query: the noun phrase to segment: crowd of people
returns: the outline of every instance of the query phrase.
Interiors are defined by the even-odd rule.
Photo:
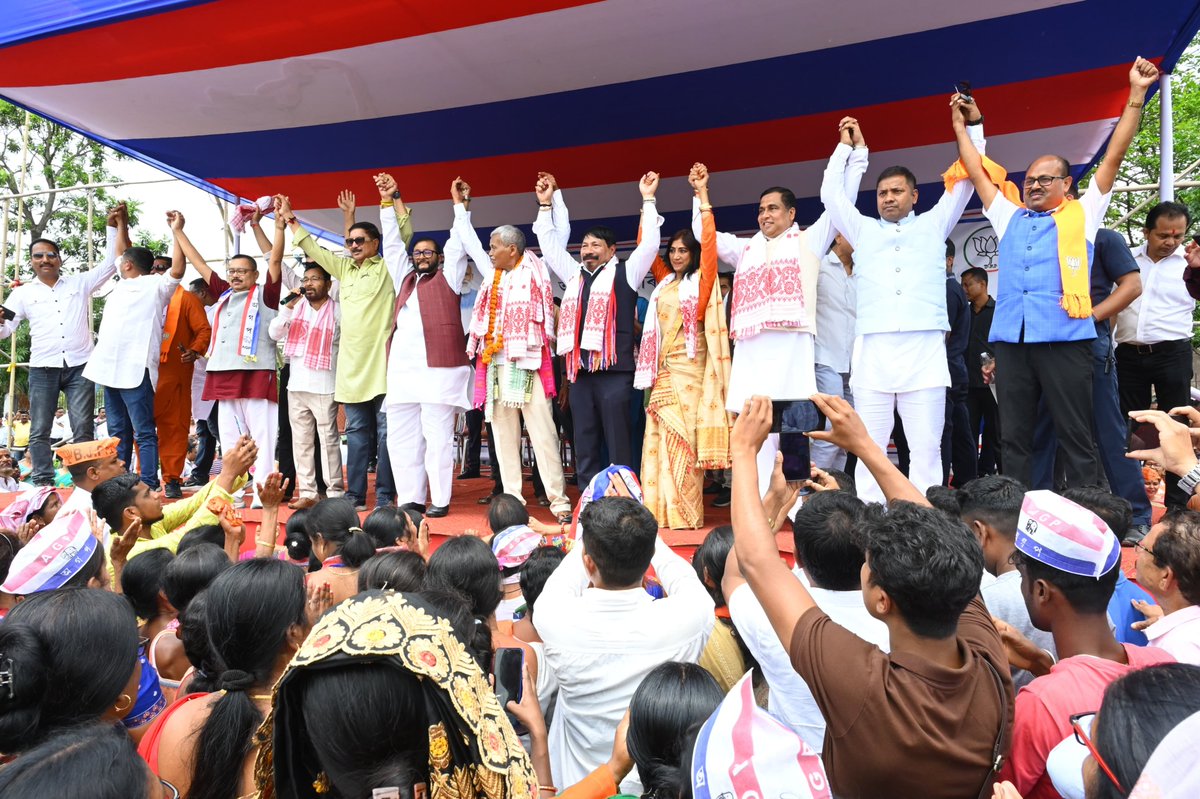
[[[452,181],[453,223],[445,244],[417,234],[393,177],[379,173],[380,224],[359,219],[354,195],[344,191],[345,253],[320,247],[280,193],[243,210],[266,261],[237,254],[218,275],[190,240],[182,213],[169,212],[170,255],[131,246],[125,208],[110,211],[108,262],[82,275],[63,274],[55,242],[32,243],[33,280],[8,295],[3,336],[31,325],[28,486],[6,452],[0,475],[22,489],[0,513],[0,796],[414,799],[806,797],[1193,797],[1200,780],[1200,534],[1200,411],[1189,405],[1192,293],[1184,270],[1200,266],[1200,247],[1180,247],[1191,219],[1185,206],[1162,202],[1146,219],[1146,243],[1132,253],[1100,225],[1156,67],[1140,58],[1129,71],[1129,100],[1087,191],[1076,191],[1063,158],[1045,155],[1027,167],[1023,196],[985,152],[980,103],[960,93],[949,100],[958,153],[937,204],[918,215],[916,179],[904,166],[885,169],[877,181],[878,219],[853,205],[869,156],[858,120],[843,118],[820,192],[826,212],[802,230],[787,188],[763,191],[757,235],[743,239],[717,230],[705,164],[692,165],[693,224],[662,241],[658,173],[643,175],[640,240],[623,262],[611,229],[589,228],[575,258],[565,197],[553,174],[536,176],[538,253],[518,226],[497,227],[486,251],[471,221],[471,185]],[[495,473],[485,526],[431,541],[429,520],[451,513],[456,416],[478,435],[485,424]],[[979,268],[954,278],[947,238],[974,192],[1000,237],[998,297]],[[776,401],[806,399],[825,422],[807,430],[812,478],[788,479]],[[707,477],[730,495],[732,522],[708,531],[689,562],[663,540],[662,528],[703,528]],[[523,431],[553,524],[531,516],[523,496]],[[92,292],[120,270],[94,342],[85,322]],[[566,491],[565,436],[582,493],[574,508]],[[283,264],[287,233],[306,258],[301,275]],[[104,388],[106,436],[95,431],[94,386]],[[60,436],[52,432],[59,393],[68,397]],[[778,535],[791,530],[792,562],[781,559]],[[364,518],[373,461],[377,506]],[[245,501],[262,509],[257,526],[242,519]],[[655,289],[639,307],[639,288],[652,274]],[[1149,497],[1163,483],[1163,509],[1155,513]],[[1127,419],[1143,436],[1128,452]],[[58,494],[56,461],[72,488]],[[189,262],[202,277],[181,287]]]

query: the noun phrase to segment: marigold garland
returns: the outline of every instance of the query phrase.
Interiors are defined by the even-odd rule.
[[[485,336],[485,347],[481,355],[481,359],[485,365],[490,364],[493,355],[501,351],[503,347],[503,335],[494,333],[494,329],[499,301],[499,285],[504,272],[497,268],[494,272],[493,282],[489,298],[489,311],[488,326]]]

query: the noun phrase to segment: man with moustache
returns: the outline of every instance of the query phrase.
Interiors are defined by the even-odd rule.
[[[318,502],[318,496],[314,452],[319,453],[322,470],[327,482],[326,495],[332,497],[342,496],[342,463],[337,419],[338,409],[334,396],[340,329],[340,306],[330,296],[332,279],[324,269],[315,263],[309,263],[305,269],[301,284],[301,295],[280,310],[268,329],[273,340],[284,343],[284,356],[289,359],[291,369],[288,391],[288,418],[291,427],[297,497],[288,504],[291,509],[310,508]]]
[[[277,312],[280,296],[283,246],[283,218],[277,202],[275,244],[270,257],[266,282],[259,286],[257,263],[253,257],[243,254],[232,255],[226,268],[227,279],[221,278],[207,263],[185,233],[183,215],[174,210],[167,215],[178,247],[208,283],[209,290],[218,297],[213,318],[203,399],[220,401],[218,425],[223,454],[229,452],[244,435],[250,435],[259,446],[254,463],[256,479],[262,483],[273,470],[278,427],[276,356],[275,342],[270,338],[269,327]],[[254,495],[252,506],[261,507],[261,501]],[[246,493],[253,494],[252,479]]]
[[[429,238],[414,240],[411,253],[406,251],[395,217],[381,215],[384,258],[399,265],[393,329],[388,340],[387,385],[384,407],[387,417],[387,448],[396,483],[397,504],[425,505],[427,493],[429,501],[426,517],[446,517],[453,486],[453,435],[456,413],[470,407],[471,371],[459,302],[468,260],[457,230],[452,230],[445,249],[445,267],[440,267],[440,246]],[[391,198],[396,181],[384,173],[376,179],[381,198]]]
[[[1000,429],[1005,473],[1026,485],[1031,485],[1034,436],[1039,400],[1044,397],[1060,443],[1067,487],[1093,485],[1101,474],[1093,438],[1093,366],[1092,341],[1097,337],[1089,283],[1097,233],[1109,204],[1114,180],[1138,127],[1147,90],[1158,80],[1159,72],[1153,64],[1139,57],[1129,72],[1129,95],[1101,163],[1078,201],[1067,198],[1074,182],[1067,159],[1056,155],[1042,155],[1028,166],[1024,182],[1024,207],[1018,204],[1015,190],[1002,167],[982,157],[968,135],[960,100],[952,104],[952,122],[959,145],[960,163],[974,185],[987,216],[1000,239],[998,267],[1000,280],[990,338],[995,348]]]

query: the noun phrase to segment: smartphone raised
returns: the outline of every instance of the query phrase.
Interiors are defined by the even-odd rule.
[[[1160,445],[1160,432],[1152,422],[1139,422],[1131,419],[1127,421],[1128,428],[1127,451],[1133,451],[1157,449]],[[1169,417],[1175,422],[1188,426],[1188,419],[1182,416],[1174,415]]]
[[[969,101],[973,101],[970,82],[965,80],[959,80],[954,85],[954,90],[961,97]]]
[[[15,317],[15,312],[8,308],[4,306],[0,305],[0,315],[6,320],[13,320]]]
[[[782,469],[785,479],[792,483],[811,479],[811,461],[810,440],[806,434],[813,431],[826,429],[826,417],[810,399],[773,401],[773,417],[772,431],[779,433],[779,449],[783,457]]]
[[[518,734],[523,734],[525,730],[507,709],[507,703],[511,701],[520,703],[523,696],[523,672],[525,660],[524,649],[503,647],[496,649],[493,658],[494,691],[501,705],[505,709]]]

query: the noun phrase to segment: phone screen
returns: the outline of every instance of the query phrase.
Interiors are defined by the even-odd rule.
[[[771,432],[776,433],[793,432],[802,433],[825,429],[826,419],[824,415],[810,399],[781,399],[772,401],[772,410],[773,414]]]
[[[779,444],[781,453],[783,457],[782,468],[784,478],[790,482],[804,481],[811,478],[811,468],[810,439],[802,433],[785,431],[780,433]]]
[[[1128,423],[1128,430],[1127,451],[1154,449],[1160,447],[1160,435],[1156,426],[1149,422],[1138,422],[1131,419]],[[1187,417],[1177,416],[1170,416],[1171,419],[1186,426],[1188,422]]]
[[[501,708],[506,708],[508,701],[520,702],[523,694],[522,670],[524,663],[524,651],[519,648],[499,648],[495,650],[493,662],[494,690],[500,702]]]

